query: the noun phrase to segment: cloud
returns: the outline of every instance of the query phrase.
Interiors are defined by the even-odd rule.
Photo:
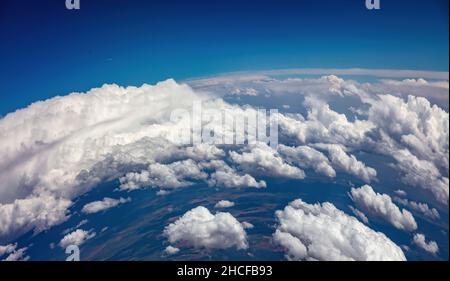
[[[13,239],[18,235],[34,229],[35,233],[41,232],[47,229],[51,226],[66,221],[68,217],[67,210],[72,204],[69,200],[61,199],[56,199],[50,196],[42,195],[38,197],[32,197],[25,199],[16,199],[13,203],[7,204],[0,204],[0,241],[8,241]]]
[[[363,85],[371,92],[379,94],[390,93],[401,97],[406,98],[410,95],[421,97],[425,97],[432,102],[438,104],[444,108],[448,110],[448,106],[449,98],[448,94],[449,88],[449,81],[433,81],[431,82],[421,78],[418,79],[390,80],[383,80],[379,83],[369,84]]]
[[[288,160],[298,165],[303,168],[311,168],[317,173],[332,178],[336,176],[336,173],[328,159],[324,154],[318,151],[313,148],[306,146],[290,147],[280,144],[278,148],[279,152]]]
[[[237,170],[229,166],[225,161],[221,160],[210,160],[212,161],[202,162],[199,165],[202,169],[213,170],[207,182],[209,186],[214,187],[239,188],[263,188],[267,187],[266,182],[262,180],[258,182],[255,178],[248,174],[239,174]]]
[[[248,222],[245,221],[241,223],[244,229],[250,229],[254,228],[254,225]]]
[[[236,203],[226,200],[220,200],[220,201],[216,203],[214,207],[217,208],[229,208],[234,206],[235,204]]]
[[[28,261],[30,258],[30,256],[26,255],[26,251],[28,250],[28,247],[24,247],[16,250],[14,247],[14,250],[11,252],[9,254],[3,261]]]
[[[207,178],[207,174],[201,171],[197,165],[192,159],[182,161],[178,161],[167,165],[157,163],[149,165],[147,170],[143,170],[138,173],[127,173],[124,177],[120,178],[121,186],[120,184],[120,189],[125,190],[132,190],[141,188],[146,186],[160,188],[178,188],[192,185],[192,183],[184,179],[191,179],[198,180]]]
[[[265,181],[258,181],[253,177],[248,174],[240,175],[237,174],[232,171],[217,171],[212,174],[210,179],[207,183],[211,186],[221,186],[229,188],[244,188],[249,187],[260,188],[264,188],[267,186]]]
[[[349,121],[345,114],[339,113],[331,109],[329,105],[323,100],[313,97],[305,97],[304,105],[307,111],[306,118],[300,115],[288,115],[278,114],[278,121],[281,135],[287,135],[296,138],[300,144],[319,143],[339,144],[347,146],[355,146],[360,145],[365,141],[367,133],[376,127],[370,122],[366,120],[356,120],[353,122]]]
[[[309,68],[304,69],[282,69],[265,71],[261,71],[253,72],[253,75],[288,75],[303,74],[330,75],[358,75],[379,77],[400,78],[408,77],[411,78],[425,78],[436,79],[449,80],[449,72],[432,71],[410,70],[400,70],[378,69],[351,68],[347,69],[331,69]],[[243,71],[238,74],[242,75]],[[235,73],[236,76],[238,73]]]
[[[283,247],[286,251],[287,258],[291,260],[403,260],[407,260],[406,259],[401,249],[384,235],[369,228],[360,222],[355,218],[347,215],[328,202],[321,204],[308,204],[297,198],[282,210],[277,211],[276,215],[278,222],[278,227],[273,235],[274,241]]]
[[[83,206],[82,211],[82,212],[87,214],[91,214],[103,211],[131,201],[131,198],[126,198],[128,199],[123,198],[115,199],[107,197],[100,201],[95,201],[87,204]]]
[[[7,254],[9,254],[15,250],[17,246],[17,242],[16,244],[10,244],[3,246],[0,245],[0,256]]]
[[[365,214],[359,210],[353,207],[354,206],[349,206],[350,209],[356,217],[360,219],[360,220],[366,224],[369,224],[369,220]]]
[[[396,167],[403,175],[402,179],[404,183],[429,191],[434,195],[435,199],[441,203],[448,205],[449,193],[448,175],[449,165],[449,114],[435,105],[431,105],[427,99],[420,97],[408,96],[406,101],[400,98],[389,95],[380,95],[376,98],[370,98],[365,101],[371,105],[367,117],[375,124],[381,138],[374,141],[377,151],[391,156],[398,162]]]
[[[368,167],[362,162],[356,159],[355,155],[348,155],[341,145],[333,144],[320,144],[316,146],[326,149],[328,152],[329,157],[332,164],[336,169],[340,170],[355,176],[359,178],[365,182],[369,183],[376,178],[377,174],[376,170],[370,167]]]
[[[383,219],[398,229],[408,231],[412,231],[417,229],[417,224],[411,213],[405,209],[401,210],[393,203],[391,197],[386,194],[375,193],[371,186],[365,185],[359,188],[352,188],[350,194],[351,194],[351,198],[355,203],[358,209],[362,210],[365,213],[372,217]]]
[[[403,196],[401,197],[407,196],[407,194],[404,190],[398,189],[393,192],[399,196]]]
[[[78,229],[64,236],[59,243],[60,247],[65,248],[70,245],[73,245],[80,246],[86,242],[88,240],[94,237],[95,237],[96,233],[92,231],[87,231],[80,229]]]
[[[168,239],[171,244],[178,243],[181,245],[191,246],[195,248],[218,249],[222,249],[235,248],[239,250],[248,248],[247,236],[242,224],[238,221],[229,213],[225,213],[219,212],[214,215],[209,212],[205,207],[199,206],[187,212],[177,220],[169,225],[164,230],[164,234]]]
[[[439,250],[439,248],[436,242],[435,241],[431,241],[427,242],[426,241],[425,235],[417,233],[417,234],[414,235],[413,240],[414,244],[426,251],[432,254],[437,254],[437,253]]]
[[[304,172],[298,168],[285,163],[276,150],[263,143],[258,143],[251,146],[242,153],[240,154],[234,151],[229,152],[231,160],[251,174],[256,174],[276,177],[280,177],[296,179],[303,179],[305,176]]]
[[[181,250],[178,248],[174,247],[170,245],[166,247],[164,251],[166,255],[167,254],[168,255],[172,255],[176,254]]]
[[[399,198],[398,197],[394,197],[394,201],[406,207],[408,207],[412,210],[428,218],[433,220],[437,220],[440,219],[440,215],[436,208],[430,208],[427,203],[422,203]]]
[[[306,176],[303,169],[313,169],[316,173],[330,177],[341,171],[354,175],[368,183],[377,177],[376,171],[355,157],[360,152],[380,154],[395,160],[391,167],[397,170],[409,193],[413,193],[411,186],[423,190],[427,204],[448,205],[448,113],[422,97],[409,97],[405,99],[387,94],[379,89],[401,89],[414,88],[416,92],[423,90],[437,93],[449,85],[442,82],[420,80],[384,81],[377,83],[360,83],[335,76],[340,73],[361,74],[368,70],[353,69],[349,70],[312,70],[328,75],[318,78],[290,78],[281,80],[270,77],[271,73],[208,78],[188,85],[169,80],[153,85],[143,85],[139,87],[123,87],[116,85],[107,85],[87,91],[37,102],[0,119],[0,239],[0,243],[7,244],[29,231],[40,232],[65,221],[70,215],[69,209],[73,200],[105,181],[120,180],[120,189],[128,191],[146,187],[170,190],[204,182],[213,187],[262,188],[268,185],[258,176],[302,179]],[[179,144],[177,132],[188,127],[191,121],[183,118],[172,121],[170,114],[179,109],[191,111],[193,101],[201,101],[205,108],[223,109],[239,117],[256,110],[251,106],[242,106],[231,103],[224,92],[231,92],[237,88],[246,93],[268,96],[289,94],[302,96],[303,108],[298,108],[297,114],[278,113],[280,140],[279,151],[264,144],[232,146],[223,146],[203,143],[190,146]],[[371,72],[377,75],[394,77],[410,74],[409,78],[448,77],[448,73],[438,73],[384,70]],[[356,111],[364,113],[356,118],[349,111],[344,115],[340,98],[355,100]],[[228,136],[233,128],[212,123],[218,136]],[[306,70],[294,70],[288,73],[301,73]]]

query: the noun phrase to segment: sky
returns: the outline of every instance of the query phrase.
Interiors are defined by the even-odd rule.
[[[246,1],[154,0],[150,1],[102,0],[81,0],[81,10],[66,10],[64,0],[1,0],[0,9],[0,116],[26,106],[35,101],[76,91],[83,91],[108,83],[116,83],[120,85],[140,85],[144,83],[153,83],[170,78],[178,80],[227,72],[293,68],[347,68],[402,69],[448,71],[448,0],[411,0],[381,1],[381,10],[366,10],[364,0],[333,1],[329,0],[299,1],[276,0]]]

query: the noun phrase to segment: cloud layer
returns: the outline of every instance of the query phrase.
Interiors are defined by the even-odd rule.
[[[399,209],[388,195],[376,193],[378,181],[385,176],[367,155],[382,155],[388,164],[382,166],[399,177],[405,190],[403,201],[395,201],[414,212],[439,221],[439,212],[448,208],[449,190],[449,141],[448,112],[435,104],[443,90],[448,98],[448,81],[429,81],[422,79],[386,80],[370,83],[361,83],[331,75],[315,78],[299,78],[275,79],[265,72],[253,75],[234,76],[188,81],[189,85],[169,80],[157,84],[138,87],[121,87],[117,85],[106,85],[89,91],[37,102],[0,119],[0,244],[8,245],[26,232],[33,231],[39,233],[65,221],[71,216],[71,208],[75,199],[105,181],[118,181],[119,192],[128,192],[143,188],[155,188],[163,192],[194,185],[200,182],[215,188],[267,188],[272,178],[300,181],[315,173],[327,180],[338,181],[341,175],[349,176],[359,184],[370,183],[374,188],[353,189],[351,194],[357,208],[350,206],[363,223],[377,216],[401,230],[414,231],[418,225],[408,211]],[[201,101],[205,108],[225,110],[242,119],[246,112],[256,112],[256,106],[237,104],[240,98],[263,98],[274,102],[282,95],[290,95],[290,101],[300,101],[287,107],[280,105],[280,112],[276,114],[279,124],[279,146],[275,147],[260,143],[226,146],[210,143],[187,145],[177,143],[178,132],[190,124],[190,119],[171,119],[171,113],[180,109],[191,111],[193,101]],[[83,214],[93,213],[123,203],[123,199],[106,199],[85,205]],[[229,136],[233,131],[233,126],[210,122],[219,137]],[[342,258],[373,258],[363,249],[356,254],[345,252]],[[290,233],[278,234],[301,250],[295,235]],[[199,215],[217,220],[217,215],[196,210]],[[423,198],[423,203],[414,202],[409,195]],[[240,239],[232,248],[246,248]],[[342,103],[352,100],[352,108],[343,108]],[[442,73],[424,73],[439,79]],[[363,70],[352,70],[344,73],[363,73]],[[193,237],[189,243],[197,245]],[[299,240],[308,249],[308,245]]]

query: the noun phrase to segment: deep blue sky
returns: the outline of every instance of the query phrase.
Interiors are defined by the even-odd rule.
[[[288,68],[346,68],[350,67],[437,70],[448,71],[448,0],[381,0],[382,11],[370,11],[365,8],[365,0],[316,0],[300,1],[210,0],[206,1],[192,0],[81,0],[81,10],[65,10],[65,0],[1,0],[0,9],[0,116],[38,100],[75,91],[82,91],[106,83],[117,83],[123,85],[140,85],[145,82],[151,83],[168,78],[182,79],[231,71]]]

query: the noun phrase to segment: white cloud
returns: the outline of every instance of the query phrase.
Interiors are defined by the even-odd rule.
[[[250,173],[269,176],[290,178],[297,179],[303,179],[305,176],[304,172],[298,168],[285,163],[276,151],[264,143],[258,143],[252,146],[241,154],[234,151],[229,152],[230,158],[241,167]]]
[[[50,226],[64,222],[68,218],[67,213],[67,209],[72,203],[68,200],[60,199],[56,199],[53,197],[43,195],[39,197],[31,197],[27,199],[16,199],[13,203],[7,204],[0,204],[0,241],[7,241],[13,239],[17,235],[34,229],[35,232],[38,233],[49,228]]]
[[[390,80],[382,80],[381,83],[368,84],[364,85],[373,93],[382,94],[389,93],[405,98],[409,95],[425,97],[432,102],[436,103],[448,110],[449,94],[448,96],[449,86],[449,81],[439,81],[431,82],[421,78],[418,79]]]
[[[425,235],[421,234],[415,234],[413,238],[413,242],[419,247],[428,252],[432,254],[436,254],[439,250],[439,248],[436,242],[435,241],[431,241],[427,242],[426,241]]]
[[[226,200],[220,200],[220,201],[216,203],[214,207],[217,208],[229,208],[234,206],[235,204],[236,203]]]
[[[404,190],[398,189],[393,192],[399,196],[403,196],[401,197],[407,196],[407,194]]]
[[[253,177],[248,174],[239,175],[232,171],[217,171],[211,174],[211,178],[208,182],[210,186],[221,186],[229,188],[239,188],[244,187],[264,188],[267,186],[265,181],[258,181]]]
[[[419,213],[428,218],[434,220],[438,220],[440,217],[440,215],[436,208],[430,208],[427,203],[422,203],[399,198],[398,197],[394,197],[394,201],[404,206],[408,207],[412,210]]]
[[[342,69],[331,69],[309,68],[305,68],[303,69],[279,69],[275,70],[261,71],[253,72],[252,75],[294,75],[298,74],[321,75],[358,75],[379,77],[394,78],[402,78],[406,77],[415,78],[425,78],[434,79],[449,80],[449,72],[432,71],[410,70],[405,70],[373,69],[356,68]],[[241,78],[245,72],[239,72]],[[235,75],[239,75],[236,72]]]
[[[359,188],[352,188],[350,194],[357,207],[369,216],[382,219],[392,224],[395,228],[407,231],[412,231],[417,229],[417,224],[412,214],[405,209],[401,210],[393,203],[390,195],[377,193],[373,190],[371,186],[365,185]]]
[[[368,218],[367,217],[364,213],[357,209],[352,206],[349,206],[350,209],[356,217],[360,219],[360,220],[366,224],[370,223],[369,222]]]
[[[245,221],[241,223],[244,229],[250,229],[254,228],[254,225],[248,222]]]
[[[350,123],[345,114],[341,114],[331,109],[329,105],[324,101],[315,97],[305,96],[304,106],[307,110],[307,114],[306,118],[300,115],[288,115],[278,114],[280,133],[294,137],[302,144],[315,143],[321,143],[340,144],[348,146],[353,146],[360,145],[366,138],[366,134],[372,130],[374,126],[371,122],[364,120],[356,120]]]
[[[83,244],[88,240],[94,237],[95,237],[96,233],[92,231],[86,231],[81,229],[77,229],[63,237],[59,243],[60,247],[65,248],[70,245],[74,245],[79,246]]]
[[[141,188],[146,186],[160,188],[177,188],[192,185],[192,183],[184,179],[191,179],[198,180],[207,178],[207,174],[201,171],[197,164],[193,160],[189,159],[187,160],[174,162],[167,165],[157,163],[149,165],[147,170],[143,170],[139,173],[128,173],[123,177],[119,179],[121,183],[120,188],[124,190],[132,190]]]
[[[406,260],[404,255],[401,249],[384,235],[369,228],[360,222],[355,218],[347,215],[328,202],[321,204],[308,204],[299,199],[292,202],[282,210],[276,211],[276,216],[278,220],[278,226],[276,231],[273,236],[275,241],[285,249],[287,258],[293,260]]]
[[[335,168],[355,176],[359,178],[365,182],[369,183],[376,178],[377,174],[376,170],[372,168],[367,166],[362,162],[356,159],[354,155],[348,155],[341,145],[334,144],[330,144],[322,145],[320,144],[316,147],[321,147],[327,150],[329,155],[330,160],[332,164]]]
[[[448,205],[449,193],[448,175],[449,165],[449,114],[435,105],[431,105],[427,99],[420,97],[408,96],[406,101],[400,98],[389,95],[380,95],[374,98],[365,99],[370,106],[368,118],[375,124],[382,139],[374,140],[378,151],[391,156],[397,161],[397,169],[404,174],[403,181],[407,184],[431,191],[437,201]]]
[[[164,251],[167,255],[172,255],[176,254],[181,250],[178,248],[174,247],[170,245],[166,247]]]
[[[292,78],[280,80],[269,77],[270,73],[229,77],[218,77],[198,81],[196,88],[211,90],[209,96],[172,80],[165,81],[153,86],[125,87],[107,85],[82,93],[76,93],[35,103],[0,119],[0,227],[0,243],[6,244],[30,230],[42,231],[66,220],[70,215],[68,211],[73,199],[90,190],[101,182],[120,179],[122,189],[131,190],[148,186],[164,190],[191,185],[198,181],[207,182],[210,186],[225,187],[266,187],[266,182],[254,178],[258,176],[302,179],[305,175],[301,168],[310,167],[320,174],[332,177],[333,171],[341,170],[356,176],[367,182],[375,178],[377,172],[354,157],[360,151],[379,153],[393,158],[405,184],[428,191],[439,204],[448,204],[448,131],[448,113],[423,98],[410,97],[406,100],[390,95],[374,95],[379,89],[410,88],[431,91],[448,88],[448,83],[419,80],[407,80],[398,82],[360,83],[333,76],[340,73],[360,74],[369,71],[360,69],[344,70],[315,70],[311,71],[334,75],[306,79]],[[252,94],[271,95],[287,93],[304,95],[306,115],[278,114],[281,140],[290,139],[283,145],[295,146],[296,154],[283,153],[263,145],[222,148],[212,144],[204,144],[187,147],[176,142],[176,132],[189,125],[190,120],[170,120],[170,113],[175,109],[191,109],[193,100],[201,100],[206,107],[225,109],[239,116],[254,108],[234,105],[220,99],[220,91],[232,90],[237,87]],[[361,99],[362,104],[355,104],[366,120],[353,119],[332,109],[330,99],[350,98]],[[448,76],[448,73],[437,73],[406,71],[395,72],[383,70],[370,72],[376,75],[402,77],[408,73],[410,78]],[[339,148],[334,153],[322,149],[316,144],[323,144]],[[218,135],[229,135],[231,128],[225,126],[217,131]],[[228,163],[226,168],[208,164],[215,161]],[[301,73],[309,70],[292,70],[287,73]],[[328,152],[328,160],[319,155]]]
[[[7,254],[9,254],[14,251],[17,247],[17,243],[15,244],[10,244],[3,246],[0,245],[0,256]]]
[[[16,249],[18,250],[15,249],[10,253],[9,254],[3,261],[28,261],[30,258],[30,256],[26,255],[26,250],[28,250],[28,247],[23,247],[25,248]]]
[[[218,249],[225,249],[234,247],[239,250],[248,248],[247,236],[242,224],[238,221],[229,213],[224,213],[220,212],[216,214],[212,214],[205,207],[199,206],[187,212],[177,220],[169,225],[164,230],[164,234],[168,239],[171,244],[178,243],[181,245],[191,246],[195,248]]]
[[[131,198],[126,198],[128,199],[123,198],[115,199],[107,197],[100,201],[95,201],[87,204],[83,206],[82,211],[82,212],[87,214],[91,214],[103,211],[131,201]]]
[[[322,152],[318,151],[313,148],[306,146],[290,147],[280,144],[278,149],[281,154],[288,160],[298,165],[303,168],[312,168],[315,172],[328,177],[332,178],[336,176],[336,172],[331,166],[331,164],[326,156]]]

